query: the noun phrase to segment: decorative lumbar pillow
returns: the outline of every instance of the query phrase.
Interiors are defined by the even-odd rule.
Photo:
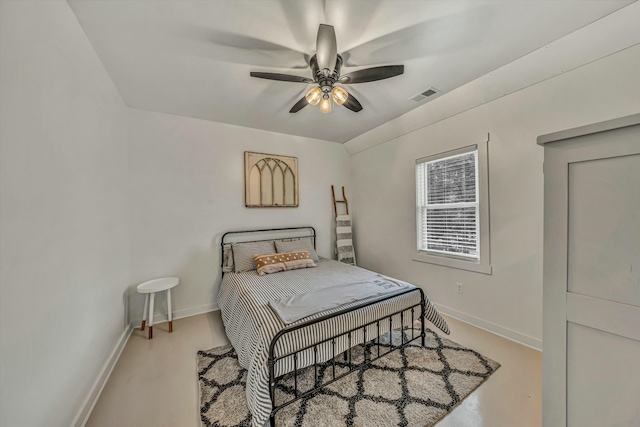
[[[311,238],[302,238],[300,239],[284,241],[275,241],[276,249],[278,253],[290,252],[300,250],[308,250],[314,262],[319,262],[319,258],[314,248]]]
[[[295,251],[280,253],[275,253],[263,255],[254,255],[254,259],[257,266],[258,275],[261,275],[296,269],[307,268],[316,266],[308,250],[298,250],[300,251]]]
[[[247,271],[256,270],[256,264],[253,258],[254,255],[269,254],[273,253],[275,250],[274,241],[261,241],[259,242],[236,243],[232,244],[232,251],[234,268],[233,269],[234,272],[245,272]]]

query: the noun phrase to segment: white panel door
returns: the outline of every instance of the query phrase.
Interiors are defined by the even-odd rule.
[[[545,144],[545,200],[543,374],[543,420],[545,426],[596,427],[611,426],[640,427],[640,126],[637,125]]]

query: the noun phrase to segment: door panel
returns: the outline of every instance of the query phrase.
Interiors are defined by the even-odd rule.
[[[571,427],[640,426],[640,382],[638,378],[640,371],[640,342],[570,322],[567,327],[567,425]]]
[[[572,163],[569,164],[568,255],[568,290],[571,292],[628,304],[640,306],[640,233],[640,155],[627,156]]]
[[[572,137],[545,144],[543,319],[543,425],[551,427],[624,426],[640,427],[640,114],[633,125],[579,136],[571,130]]]

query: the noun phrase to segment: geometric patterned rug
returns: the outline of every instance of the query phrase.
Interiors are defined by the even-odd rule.
[[[276,414],[276,427],[340,427],[344,426],[381,427],[392,426],[431,427],[449,412],[499,368],[500,364],[474,351],[442,337],[427,329],[425,347],[419,346],[419,339],[400,350],[395,350],[375,361],[366,368],[355,371],[306,398],[285,407]],[[251,427],[251,415],[248,410],[245,397],[246,371],[239,365],[234,348],[227,345],[198,353],[197,361],[200,390],[200,409],[202,425],[208,427]],[[276,401],[293,396],[293,376],[289,374],[280,379],[277,386]],[[376,357],[378,344],[369,343],[365,346],[356,346],[352,351],[352,364],[362,362],[365,352]],[[298,371],[298,390],[310,389],[313,383],[314,369],[310,367]],[[319,365],[319,377],[325,381],[332,378],[332,362]],[[336,359],[336,375],[349,369],[347,363],[340,354]],[[392,339],[394,346],[401,342],[400,330],[393,332]],[[389,348],[388,333],[380,339],[382,348]],[[411,329],[404,329],[405,337],[411,334]]]

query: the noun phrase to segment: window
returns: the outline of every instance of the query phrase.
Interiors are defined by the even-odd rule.
[[[413,260],[469,270],[491,275],[489,235],[489,217],[487,143],[481,143],[433,155],[416,160],[416,245],[417,253]]]
[[[477,180],[477,148],[473,151],[424,162],[418,163],[416,167],[417,190],[418,250],[429,252],[463,257],[478,260],[480,256],[479,235]]]

